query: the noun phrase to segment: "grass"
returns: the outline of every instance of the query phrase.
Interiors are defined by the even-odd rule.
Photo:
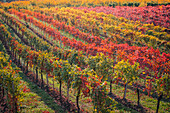
[[[84,108],[89,112],[93,111],[93,104],[91,103],[85,103],[85,100],[90,98],[82,98],[81,96],[80,101],[80,106]],[[75,99],[76,101],[75,95],[73,89],[70,89],[70,100],[75,103]],[[118,112],[120,108],[120,110],[126,112],[124,110],[130,111],[134,111],[130,109],[120,105],[120,104],[117,105],[117,108]],[[65,86],[67,85],[63,84],[62,87],[63,85],[62,90],[64,95],[66,96],[66,87]],[[59,85],[56,81],[55,83],[55,87],[57,87],[58,89]],[[68,35],[69,35],[68,38],[69,36],[70,38],[70,34],[67,33],[67,34],[64,33],[66,32],[62,32],[62,34]],[[53,78],[49,79],[49,81],[51,84],[52,87],[52,79]],[[42,75],[44,76],[45,79],[46,77],[46,75]],[[74,38],[73,36],[72,38]]]
[[[129,113],[127,112],[134,113],[138,113],[138,112],[132,109],[128,108],[125,106],[119,103],[116,105],[116,108],[115,112],[120,113]]]
[[[24,98],[24,102],[22,103],[23,105],[21,106],[25,108],[22,110],[26,112],[28,111],[33,112],[31,111],[38,112],[42,110],[47,111],[52,112],[59,111],[57,112],[62,113],[66,112],[60,107],[62,106],[57,105],[54,101],[52,97],[51,96],[50,97],[48,93],[41,89],[36,85],[27,79],[23,73],[21,72],[19,72],[20,76],[21,76],[23,81],[27,83],[27,87],[29,88],[31,92],[27,93]],[[24,107],[25,104],[25,106],[28,106],[29,104],[29,109],[28,107]]]
[[[85,110],[90,113],[93,111],[94,111],[92,102],[87,102],[86,100],[91,98],[89,97],[82,97],[81,95],[79,103],[80,104],[80,108],[81,107]],[[116,105],[116,111],[114,112],[121,112],[126,113],[124,112],[136,113],[136,111],[125,106],[119,103]],[[75,103],[76,103],[76,94],[74,93],[74,89],[70,88],[70,100]],[[67,97],[67,87],[65,83],[63,83],[62,86],[62,94]],[[59,89],[59,84],[56,80],[54,83],[54,87]],[[53,78],[49,78],[49,83],[52,88]],[[46,80],[46,76],[47,75],[43,74],[44,80]]]
[[[63,31],[65,30],[58,30],[61,34],[62,35],[68,37],[70,39],[76,38],[71,34],[68,34],[70,33]],[[52,27],[50,28],[57,29],[52,25],[48,24],[47,22],[39,20],[36,18],[34,18],[35,20],[40,21],[44,23],[48,26],[50,25]],[[75,40],[79,41],[84,42],[82,43],[88,44],[88,43],[81,39],[78,38]]]
[[[155,98],[150,97],[144,94],[141,94],[140,98],[141,98],[140,102],[142,106],[143,105],[145,107],[149,108],[156,112],[157,104],[157,99]],[[124,87],[119,85],[113,84],[112,85],[112,92],[118,96],[119,96],[123,97],[124,93]],[[170,107],[170,102],[161,101],[159,111],[161,113],[168,113],[170,112],[169,105]],[[127,89],[127,93],[126,98],[131,100],[132,101],[133,101],[137,103],[137,96],[136,92],[130,89]],[[109,85],[107,85],[107,89],[109,90]]]
[[[86,111],[86,108],[88,112],[93,111],[93,104],[91,103],[87,103],[83,102],[87,99],[90,99],[88,98],[84,98],[80,97],[80,101],[79,104],[80,102],[80,107],[85,108]],[[75,103],[76,106],[76,94],[74,94],[74,90],[70,88],[70,92],[69,90],[70,96],[70,100]],[[65,83],[63,83],[62,86],[62,93],[66,98],[67,96],[67,91],[66,88],[67,90],[66,86],[67,87]],[[58,84],[57,79],[54,83],[54,87],[59,89],[59,82]],[[49,76],[49,84],[52,88],[53,78],[50,78]],[[47,75],[43,74],[44,81],[48,80],[46,78],[46,76]]]
[[[92,103],[84,103],[84,101],[88,98],[82,98],[81,96],[80,101],[80,106],[83,106],[83,108],[86,108],[88,112],[89,112],[93,111],[93,107]],[[70,89],[70,100],[75,103],[76,103],[76,98],[73,92],[74,92],[73,89]],[[67,93],[66,89],[66,85],[65,84],[61,85],[63,86],[62,89],[63,94],[66,96],[66,91]],[[52,87],[52,82],[53,82],[52,78],[49,78],[49,82],[51,85],[50,86]],[[56,81],[55,83],[55,87],[59,88],[59,85]],[[46,75],[43,74],[44,80],[46,80],[45,77],[46,79]],[[32,71],[32,70],[30,67],[29,69]],[[40,76],[40,73],[39,74]]]
[[[55,45],[60,47],[60,45],[59,41],[57,42],[52,40],[50,36],[49,38],[49,35],[43,32],[40,32],[38,27],[34,26],[36,25],[31,25],[31,23],[28,24],[28,23],[21,19],[20,21],[24,23],[29,25],[31,27],[36,31],[42,35],[42,36],[47,37],[47,39],[54,43]],[[16,17],[14,18],[19,19],[18,16],[11,14],[11,16]],[[28,31],[34,34],[28,27],[27,29]],[[63,43],[62,45],[61,43],[61,47],[64,47]]]
[[[146,107],[153,109],[155,112],[156,110],[157,100],[153,98],[151,98],[145,95],[142,95],[141,98],[141,104]],[[80,106],[85,106],[82,108],[88,109],[86,110],[91,111],[93,110],[93,106],[92,103],[87,103],[83,102],[88,98],[81,98],[80,101]],[[115,94],[123,97],[123,95],[124,87],[118,86],[117,87],[114,83],[113,88],[113,93]],[[137,97],[134,91],[133,91],[129,89],[127,91],[127,96],[126,98],[136,102],[137,101]],[[166,108],[168,108],[168,106],[170,106],[169,102],[165,102],[161,101],[160,110],[160,112],[170,112],[170,110]],[[121,111],[126,110],[123,112],[127,111],[134,112],[136,111],[133,111],[127,108],[120,104],[116,104],[118,105],[116,106],[118,111]],[[73,92],[74,92],[73,89],[70,89],[70,98],[72,102],[75,102],[76,98],[75,100],[75,96]],[[63,86],[62,89],[64,95],[66,96],[66,86],[65,84],[61,85]],[[56,81],[55,83],[55,87],[57,87],[58,89],[59,85]],[[65,34],[65,32],[62,33],[69,36],[68,37],[72,36],[69,34]],[[51,77],[50,82],[52,85],[52,79]],[[44,75],[44,79],[46,76],[47,75]],[[74,38],[73,36],[72,38]]]
[[[59,31],[61,35],[68,37],[70,39],[76,38],[73,36],[73,35],[66,32],[62,30],[57,30]],[[34,19],[43,23],[47,25],[48,27],[50,25],[52,27],[50,28],[57,29],[52,25],[51,25],[46,22],[39,20],[35,18]],[[56,45],[60,46],[60,43],[53,41],[52,41],[51,37],[48,37],[50,36],[45,33],[46,34],[46,38],[47,36],[49,40],[53,42],[55,42]],[[81,39],[78,38],[75,40],[79,41],[84,42],[82,43],[88,44],[88,43]],[[34,25],[30,26],[35,30],[36,30],[40,29]],[[11,16],[13,16],[18,19],[20,19],[15,15],[11,14]],[[26,24],[28,22],[26,22],[22,19],[23,20],[19,20],[22,22]],[[44,35],[44,33],[40,32],[38,32],[42,35]],[[62,49],[64,46],[62,43],[61,45]]]
[[[26,92],[24,92],[21,103],[21,111],[19,112],[24,113],[33,113],[31,112],[37,113],[41,113],[45,111],[47,111],[51,113],[55,113],[55,111],[58,111],[58,113],[65,113],[65,112],[59,105],[55,103],[52,97],[48,95],[49,94],[45,92],[45,91],[41,89],[36,85],[27,79],[25,75],[24,75],[22,71],[21,72],[20,70],[19,75],[21,78],[20,83],[23,84],[23,88],[24,90],[24,86],[28,91]],[[4,51],[2,52],[6,53],[6,51],[3,46],[2,42],[0,40],[0,51]],[[15,68],[17,66],[13,63],[12,63],[11,67]],[[8,57],[10,56],[6,54],[6,57]],[[11,59],[12,58],[8,59],[11,60]]]

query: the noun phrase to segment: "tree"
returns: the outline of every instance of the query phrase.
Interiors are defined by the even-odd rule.
[[[114,61],[103,54],[101,52],[101,59],[96,65],[96,74],[100,76],[100,77],[103,76],[102,81],[108,80],[109,82],[110,80],[110,95],[112,92],[112,84],[113,74],[114,76],[113,72],[114,70],[113,69],[113,65]]]
[[[61,66],[62,64],[62,60],[55,60],[53,63],[54,69],[53,67],[53,72],[55,77],[59,83],[60,84],[59,88],[60,96],[60,103],[62,103],[62,101],[61,98],[62,100],[61,93],[62,88],[61,90],[63,80],[62,71],[63,66]]]
[[[90,68],[94,70],[95,72],[96,70],[96,65],[101,59],[102,61],[102,58],[100,54],[98,52],[96,56],[91,56],[86,60],[88,61],[86,61]]]
[[[115,70],[115,78],[119,79],[123,79],[121,80],[123,81],[125,85],[124,96],[123,98],[126,100],[126,94],[127,86],[128,84],[132,84],[132,81],[133,83],[136,78],[137,80],[137,76],[139,71],[138,72],[139,68],[139,63],[135,62],[132,66],[127,59],[127,61],[121,60],[123,61],[118,62],[115,66],[114,68]]]
[[[81,95],[82,86],[81,73],[82,75],[81,70],[81,68],[76,65],[73,65],[72,70],[70,74],[72,74],[73,78],[73,86],[72,86],[75,90],[77,94],[76,96],[76,100],[78,111],[78,113],[80,113],[79,101],[80,93]]]
[[[157,79],[156,78],[156,82],[155,89],[158,95],[158,99],[156,100],[158,100],[157,104],[157,108],[156,113],[158,113],[160,102],[163,97],[165,98],[169,98],[170,97],[169,93],[170,95],[170,85],[169,87],[170,81],[170,75],[166,73],[162,75],[161,78]]]
[[[48,76],[52,73],[54,69],[52,64],[54,59],[52,56],[51,58],[52,54],[50,53],[46,53],[42,55],[44,55],[44,59],[43,57],[44,61],[44,68],[45,66],[44,71],[46,74],[47,85],[46,88],[48,92],[48,83],[49,81]]]
[[[94,73],[96,72],[92,72],[91,74],[92,75],[88,77],[89,84],[90,88],[90,96],[91,96],[95,111],[97,108],[97,113],[101,113],[99,112],[104,113],[102,112],[106,113],[110,113],[110,110],[111,112],[114,108],[113,106],[115,105],[113,100],[110,98],[109,97],[107,94],[106,87],[107,82],[106,81],[102,82],[101,79],[103,78],[101,78]]]
[[[65,61],[63,61],[61,67],[62,67],[61,70],[61,74],[63,78],[63,79],[65,82],[66,84],[67,82],[67,98],[69,102],[69,91],[70,85],[73,79],[72,75],[68,73],[71,71],[71,66],[67,60]]]

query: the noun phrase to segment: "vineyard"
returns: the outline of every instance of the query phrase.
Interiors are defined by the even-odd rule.
[[[5,113],[23,113],[27,112],[42,113],[123,113],[170,113],[170,0],[77,0],[25,0],[27,1],[0,2],[0,93],[0,112]]]

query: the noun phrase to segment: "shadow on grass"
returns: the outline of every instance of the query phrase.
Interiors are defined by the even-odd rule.
[[[124,113],[124,111],[126,111],[132,113],[138,113],[138,112],[123,105],[119,103],[116,105],[117,110],[119,110],[119,113]]]
[[[54,100],[48,93],[41,89],[35,84],[31,82],[31,81],[27,79],[25,75],[21,72],[19,72],[20,76],[21,78],[22,76],[22,80],[28,83],[28,87],[30,88],[30,91],[35,93],[39,96],[40,96],[42,101],[44,101],[44,102],[47,106],[53,110],[58,112],[59,113],[66,113],[66,111],[65,111],[60,107],[62,106],[60,106],[54,102]]]

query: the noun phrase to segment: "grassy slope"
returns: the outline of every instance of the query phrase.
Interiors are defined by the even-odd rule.
[[[93,111],[93,104],[90,102],[89,102],[85,100],[90,99],[89,97],[83,98],[85,97],[81,97],[80,100],[80,106],[86,110],[86,111],[91,112]],[[134,113],[135,111],[124,106],[118,103],[116,106],[116,112],[132,112]],[[76,103],[76,99],[75,97],[74,90],[72,89],[70,89],[70,100],[75,103]],[[74,38],[73,36],[68,33],[64,32],[65,31],[60,31],[61,34],[70,38],[70,39]],[[66,84],[63,84],[62,87],[62,91],[65,96],[66,96],[66,91],[67,93],[66,88]],[[54,86],[57,88],[59,88],[59,83],[57,82],[56,81]],[[53,81],[51,77],[49,80],[49,81],[51,85],[52,88],[52,86]],[[37,29],[37,27],[33,26],[34,29]],[[45,79],[46,77],[46,75],[42,75],[44,76]],[[21,21],[25,23],[25,21],[21,20]],[[49,37],[48,39],[50,39]],[[32,70],[31,68],[30,70]]]
[[[142,106],[143,104],[143,106],[151,109],[155,111],[156,113],[157,103],[157,99],[155,98],[150,97],[144,94],[141,94],[140,99],[141,97],[141,101],[140,102]],[[122,86],[118,86],[120,85],[113,84],[112,87],[112,92],[117,95],[123,97],[124,93],[124,87]],[[170,112],[169,105],[170,107],[170,102],[166,102],[162,100],[161,99],[160,105],[159,112],[164,113],[168,113]],[[131,100],[137,103],[137,96],[136,92],[132,91],[134,90],[128,89],[127,88],[127,93],[126,98]],[[108,82],[107,88],[109,91],[109,84]]]
[[[154,98],[149,97],[145,95],[142,95],[141,98],[141,104],[146,107],[153,109],[155,112],[156,110],[157,100]],[[113,86],[113,93],[115,93],[115,94],[123,97],[123,93],[124,87],[115,85],[114,83]],[[168,106],[170,106],[170,103],[168,102],[161,101],[160,110],[159,108],[160,112],[170,112],[170,109],[168,109]],[[137,97],[134,91],[133,91],[129,89],[127,91],[127,99],[129,99],[136,102],[137,101]],[[93,109],[91,104],[87,103],[84,103],[84,102],[86,98],[82,98],[80,101],[80,105],[86,106],[85,107],[85,109],[87,105],[88,107],[87,106],[89,112],[90,111]],[[131,110],[127,108],[120,104],[118,104],[117,107],[117,109],[121,111],[124,110],[126,110],[123,112],[127,111],[131,111]],[[73,36],[68,33],[64,32],[65,31],[60,31],[62,35],[66,36],[70,38],[74,38]],[[75,97],[73,93],[73,90],[69,92],[72,94],[70,94],[71,98],[70,98],[74,103],[75,101]],[[62,90],[64,95],[66,96],[66,87],[64,84]],[[57,83],[56,82],[55,87],[59,87],[59,84]],[[50,81],[52,85],[52,78]],[[44,79],[46,76],[47,75],[44,75]],[[90,108],[89,110],[89,106],[91,106]],[[134,110],[133,112],[135,112]],[[109,89],[109,86],[108,87]]]

